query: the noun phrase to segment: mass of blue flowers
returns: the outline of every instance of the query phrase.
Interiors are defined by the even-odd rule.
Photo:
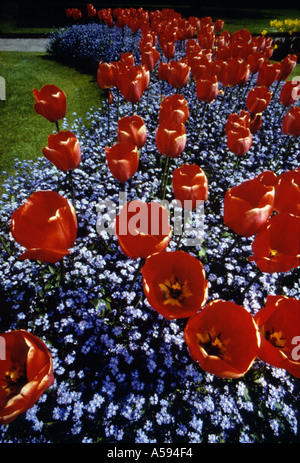
[[[108,170],[104,148],[116,142],[117,118],[132,114],[132,105],[120,97],[118,108],[116,90],[112,89],[115,100],[110,109],[110,122],[109,126],[106,101],[99,107],[90,108],[87,115],[89,124],[84,125],[79,114],[72,127],[65,118],[61,129],[72,130],[80,140],[83,161],[73,174],[78,224],[78,236],[74,247],[61,265],[17,260],[22,250],[10,234],[10,216],[34,191],[51,189],[72,200],[67,176],[46,160],[15,162],[16,175],[5,180],[6,193],[1,198],[0,217],[1,240],[5,245],[1,253],[0,320],[1,332],[24,328],[45,342],[53,357],[55,382],[28,411],[9,424],[0,426],[0,443],[221,443],[297,442],[300,391],[299,381],[284,370],[275,368],[257,359],[245,376],[239,379],[225,380],[204,371],[191,359],[183,338],[186,320],[167,321],[151,308],[144,296],[140,275],[130,290],[138,262],[129,259],[120,250],[116,236],[97,231],[97,223],[101,218],[96,205],[108,198],[118,206],[119,194],[124,189]],[[239,245],[228,251],[235,238],[234,233],[224,225],[222,213],[224,195],[227,189],[276,166],[277,174],[298,167],[299,140],[295,142],[283,166],[281,162],[286,150],[286,136],[281,132],[282,110],[279,100],[280,84],[269,106],[263,114],[263,126],[253,137],[253,146],[240,161],[227,149],[224,125],[229,114],[245,108],[245,97],[251,86],[228,89],[225,96],[219,95],[206,111],[200,128],[204,105],[196,99],[195,82],[191,78],[188,85],[180,90],[188,101],[190,113],[186,126],[187,144],[183,154],[172,162],[172,168],[188,163],[197,163],[208,176],[209,195],[204,207],[204,242],[194,248],[186,247],[186,237],[182,237],[181,248],[200,259],[204,266],[209,286],[209,301],[216,299],[230,300],[242,305],[253,314],[263,307],[268,294],[300,298],[299,268],[282,274],[262,274],[243,297],[242,293],[256,273],[256,264],[248,261],[251,251],[252,238],[242,238]],[[175,92],[166,82],[159,81],[156,68],[151,74],[150,86],[134,109],[144,119],[148,134],[146,145],[141,149],[139,170],[126,185],[127,199],[154,200],[159,190],[163,166],[155,142],[159,105],[162,97]],[[97,60],[110,61],[123,51],[133,51],[139,64],[138,42],[139,33],[93,24],[72,27],[58,32],[48,47],[82,60],[91,56]],[[171,178],[167,187],[166,199],[173,201]],[[184,54],[184,47],[177,42],[176,58]],[[168,248],[175,251],[178,239],[175,235]],[[108,33],[113,46],[101,46]],[[101,57],[94,53],[101,48]],[[255,75],[250,85],[255,85]]]

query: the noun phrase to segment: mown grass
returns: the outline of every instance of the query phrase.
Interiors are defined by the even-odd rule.
[[[70,124],[77,117],[82,117],[84,123],[88,123],[85,116],[91,107],[101,105],[101,93],[95,77],[81,72],[53,61],[43,53],[24,52],[0,52],[0,75],[4,77],[6,82],[6,101],[0,101],[0,172],[6,171],[10,176],[14,171],[15,159],[35,159],[42,155],[42,147],[46,145],[49,134],[55,129],[54,125],[39,115],[34,110],[34,98],[32,92],[34,88],[40,89],[44,85],[50,83],[56,85],[66,93],[67,101],[67,111],[66,116]]]

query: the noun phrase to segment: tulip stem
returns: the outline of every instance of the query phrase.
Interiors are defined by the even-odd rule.
[[[10,250],[4,241],[3,237],[1,235],[0,240],[1,238],[1,242],[5,250],[8,254],[9,256],[13,256],[12,255]]]
[[[221,261],[224,261],[225,259],[231,252],[240,241],[242,238],[242,236],[237,234],[234,240],[230,246],[227,250],[222,257]]]
[[[162,182],[161,188],[162,192],[161,200],[163,201],[165,199],[166,189],[168,181],[170,166],[170,158],[171,157],[167,156]]]
[[[182,241],[184,231],[182,229],[182,231],[179,238],[176,248],[176,251],[178,251],[181,243],[181,239]]]
[[[60,131],[59,126],[59,125],[58,121],[55,121],[56,126],[57,130],[58,133]]]
[[[262,273],[261,271],[258,271],[256,275],[251,279],[249,283],[241,293],[241,296],[245,296],[245,295],[256,281],[261,277]]]
[[[65,282],[65,266],[64,259],[63,257],[60,261],[60,265],[61,277],[61,285],[64,286]]]
[[[68,173],[70,183],[72,199],[73,206],[76,211],[75,195],[74,190],[73,178],[72,171],[72,170],[69,170]]]
[[[108,122],[107,120],[108,124],[108,139],[110,136],[110,104],[108,99],[108,106],[107,110],[108,114]]]
[[[140,261],[135,273],[134,277],[131,283],[129,290],[129,292],[131,292],[136,282],[142,268],[145,262],[145,260],[144,258],[140,258]]]
[[[205,115],[208,104],[209,103],[205,102],[202,115],[201,122],[200,121],[199,136],[200,136],[201,131]]]

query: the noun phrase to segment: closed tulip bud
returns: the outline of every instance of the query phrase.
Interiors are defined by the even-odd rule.
[[[280,73],[280,64],[278,63],[273,63],[269,61],[266,60],[262,65],[260,69],[259,70],[257,80],[257,86],[263,86],[270,87],[275,81],[278,77]]]
[[[227,135],[227,145],[230,151],[238,156],[242,156],[251,148],[252,144],[252,137],[251,133],[250,128],[246,128],[241,126],[233,130],[230,130]]]
[[[79,142],[76,136],[72,132],[68,131],[61,131],[56,134],[51,134],[48,138],[48,146],[42,149],[44,156],[61,171],[65,172],[77,168],[81,161],[81,151]]]
[[[160,58],[160,55],[158,51],[155,47],[151,47],[151,48],[144,49],[141,53],[141,63],[147,67],[149,71],[152,71],[155,67]]]
[[[118,120],[118,125],[117,136],[119,142],[125,141],[137,146],[139,149],[145,145],[147,137],[147,130],[145,124],[143,120],[140,116],[134,115],[132,116],[126,116]]]
[[[288,212],[296,216],[300,216],[300,170],[290,170],[282,173],[278,178],[275,189],[275,198],[274,209],[278,212]]]
[[[295,55],[290,54],[281,60],[280,65],[280,72],[277,78],[279,80],[286,80],[292,72],[296,66],[298,57]]]
[[[160,123],[156,131],[156,144],[158,151],[162,154],[173,158],[177,158],[183,151],[185,147],[186,143],[186,136],[185,127],[183,123],[178,123],[170,121],[165,121]]]
[[[282,123],[282,132],[286,135],[294,136],[296,137],[300,135],[300,107],[293,106],[288,112],[285,116]]]
[[[137,146],[136,146],[131,143],[126,141],[122,141],[117,143],[111,147],[105,147],[105,153],[108,167],[113,176],[122,183],[124,183],[136,173],[138,167],[139,161],[139,155]]]
[[[33,90],[33,94],[35,99],[34,110],[45,118],[51,122],[56,122],[64,118],[66,114],[66,94],[55,85],[47,84],[39,90],[35,89]]]
[[[274,209],[275,190],[274,186],[268,186],[263,183],[258,176],[253,179],[248,180],[228,190],[225,195],[224,200],[224,210],[223,214],[224,218],[224,223],[232,230],[239,235],[248,237],[253,235],[264,225],[271,215]]]
[[[284,106],[290,106],[294,104],[300,97],[300,81],[297,81],[293,80],[291,81],[286,81],[282,87],[280,94],[280,104]]]
[[[165,40],[160,44],[161,46],[164,57],[168,60],[172,59],[174,57],[175,53],[175,43],[172,41],[167,41]]]
[[[207,103],[210,103],[215,99],[219,92],[218,81],[217,77],[218,76],[214,75],[213,76],[209,76],[198,79],[196,83],[196,90],[197,98],[201,101],[203,101]]]
[[[247,63],[249,64],[251,73],[254,74],[258,72],[265,61],[265,56],[258,51],[256,52],[250,53],[247,58]]]
[[[182,94],[175,93],[175,94],[165,97],[162,101],[160,105],[159,112],[159,124],[168,120],[177,123],[181,123],[185,124],[189,116],[189,110],[187,101]]]
[[[55,192],[46,190],[47,191],[38,191],[32,194],[23,205],[13,212],[11,219],[11,232],[14,239],[27,250],[18,258],[22,260],[26,259],[35,260],[48,263],[54,263],[59,261],[66,255],[70,253],[69,249],[73,247],[77,236],[77,221],[75,211],[69,201]]]
[[[181,88],[186,86],[190,76],[190,67],[186,63],[173,60],[171,60],[169,68],[168,77],[167,79],[170,85],[174,88]]]
[[[104,89],[111,88],[115,86],[115,77],[117,70],[115,64],[113,63],[100,62],[98,66],[97,75],[97,81],[100,88]]]
[[[189,210],[194,210],[197,206],[197,201],[206,201],[208,194],[208,183],[207,178],[203,170],[198,166],[194,164],[184,164],[182,167],[176,168],[173,172],[173,188],[175,199],[180,202],[183,208]]]
[[[168,212],[161,204],[153,202],[147,203],[138,200],[134,200],[124,205],[116,218],[115,227],[116,234],[120,248],[125,255],[131,259],[145,258],[155,253],[159,253],[165,250],[169,243],[172,233],[169,221],[169,216]]]
[[[272,97],[272,94],[267,86],[257,86],[250,90],[247,97],[246,101],[246,105],[249,112],[253,114],[261,113],[266,109],[270,102]]]

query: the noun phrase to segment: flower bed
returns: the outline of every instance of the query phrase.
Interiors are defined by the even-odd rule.
[[[88,115],[92,128],[82,126],[80,118],[70,128],[65,117],[61,130],[72,130],[80,142],[82,159],[80,163],[72,172],[78,228],[77,238],[71,252],[62,261],[50,264],[31,260],[18,260],[23,248],[10,236],[11,215],[36,191],[53,190],[72,201],[69,177],[44,158],[36,162],[16,162],[16,175],[5,182],[6,193],[1,200],[1,239],[5,247],[1,257],[1,332],[24,329],[43,340],[51,352],[55,382],[31,408],[9,424],[0,426],[0,442],[62,442],[135,443],[254,442],[291,442],[297,440],[299,389],[299,380],[284,369],[275,367],[257,357],[247,372],[239,378],[224,378],[203,369],[192,359],[183,334],[187,324],[187,318],[166,319],[151,307],[143,289],[141,274],[135,274],[139,262],[129,258],[121,250],[116,236],[109,234],[98,225],[103,218],[98,206],[108,199],[118,207],[123,185],[112,174],[107,165],[105,148],[117,143],[117,120],[136,112],[142,118],[147,128],[147,142],[140,150],[139,170],[124,184],[127,201],[137,199],[146,203],[159,199],[165,156],[159,155],[156,139],[161,99],[176,92],[168,82],[159,80],[157,67],[152,70],[149,88],[134,106],[123,98],[115,88],[110,89],[115,100],[108,106],[90,108]],[[224,196],[229,189],[266,171],[280,173],[298,168],[299,139],[282,133],[283,114],[278,95],[284,82],[269,85],[273,97],[263,113],[262,125],[252,136],[252,146],[241,157],[228,150],[225,124],[230,114],[246,109],[246,96],[258,77],[254,74],[247,84],[226,87],[209,105],[197,100],[196,81],[192,78],[177,91],[188,101],[189,116],[185,124],[186,144],[182,153],[171,161],[171,169],[187,164],[196,164],[202,168],[208,180],[208,197],[204,204],[204,224],[196,211],[190,214],[196,229],[203,227],[203,242],[190,247],[185,234],[181,237],[180,249],[202,262],[208,286],[208,303],[219,299],[241,305],[253,316],[265,306],[268,295],[283,295],[289,298],[300,299],[299,267],[276,273],[257,272],[257,264],[249,261],[255,236],[240,236],[238,244],[232,246],[238,236],[223,223]],[[166,186],[165,199],[172,202],[174,195],[170,176]],[[174,235],[169,242],[168,252],[177,250],[179,236]],[[185,47],[176,42],[176,60],[185,55]],[[110,32],[112,43],[120,39],[120,31],[114,27]],[[125,34],[127,43],[133,37],[128,29]],[[170,225],[174,228],[174,214],[170,213]],[[294,141],[287,154],[287,140]],[[108,54],[104,61],[109,62],[112,55]],[[134,37],[137,42],[140,38],[139,32]]]

